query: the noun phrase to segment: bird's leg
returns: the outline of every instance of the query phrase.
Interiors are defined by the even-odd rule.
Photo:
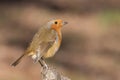
[[[48,68],[48,67],[43,58],[42,58],[38,61],[43,68]]]
[[[41,60],[42,59],[38,60],[39,64],[43,67],[44,66]]]

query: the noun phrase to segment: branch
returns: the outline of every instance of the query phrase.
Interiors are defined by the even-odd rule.
[[[71,80],[71,79],[67,77],[62,75],[61,73],[57,72],[58,71],[54,68],[49,67],[47,66],[48,67],[43,67],[43,69],[41,73],[42,75],[42,80]]]

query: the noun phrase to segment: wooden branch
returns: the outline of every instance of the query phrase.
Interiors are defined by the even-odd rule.
[[[42,76],[42,80],[71,80],[71,79],[65,76],[64,76],[60,73],[54,68],[49,67],[47,66],[48,67],[43,67],[43,70],[41,72]]]

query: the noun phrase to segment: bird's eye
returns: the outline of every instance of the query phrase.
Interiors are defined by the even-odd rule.
[[[56,24],[59,22],[55,21],[55,25]]]

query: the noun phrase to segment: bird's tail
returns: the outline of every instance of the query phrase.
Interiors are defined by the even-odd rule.
[[[21,60],[21,59],[26,55],[24,54],[22,55],[15,61],[10,65],[15,67],[18,63],[19,65],[19,63]]]

